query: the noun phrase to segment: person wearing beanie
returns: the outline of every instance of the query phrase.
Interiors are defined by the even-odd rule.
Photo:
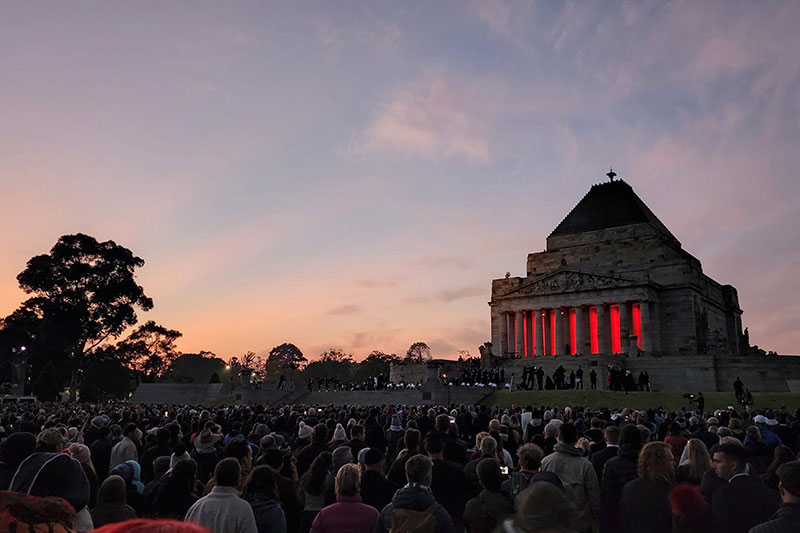
[[[34,452],[36,445],[36,438],[32,433],[24,432],[10,434],[0,445],[0,490],[7,490],[15,473],[21,462]]]
[[[602,498],[602,520],[606,531],[614,533],[620,530],[619,504],[625,484],[638,477],[638,457],[642,447],[642,436],[638,427],[632,424],[628,424],[623,427],[619,450],[616,457],[609,459],[605,464],[600,482]]]
[[[89,448],[83,444],[78,443],[74,443],[69,446],[68,451],[70,455],[80,463],[89,482],[90,488],[90,495],[89,508],[93,508],[96,504],[99,486],[99,481],[92,462]]]
[[[98,493],[98,500],[97,504],[91,511],[92,520],[95,527],[99,527],[111,523],[120,522],[137,517],[136,513],[131,507],[126,504],[126,485],[124,480],[120,476],[112,475],[107,478],[102,484]]]
[[[499,463],[495,458],[483,458],[477,466],[477,475],[482,489],[478,496],[467,502],[464,513],[464,523],[467,531],[471,533],[491,533],[497,525],[514,512],[514,507],[512,499],[500,489],[502,478]]]
[[[34,453],[25,459],[20,465],[9,486],[9,490],[40,497],[55,496],[62,498],[68,502],[76,512],[75,529],[79,531],[91,531],[93,527],[87,506],[89,502],[90,493],[88,480],[80,463],[65,453]]]
[[[391,418],[389,427],[385,433],[387,444],[387,448],[391,454],[399,453],[398,444],[402,439],[404,435],[404,429],[400,421],[400,417],[394,414]]]
[[[337,423],[333,432],[332,438],[328,446],[328,450],[332,452],[336,449],[342,446],[348,445],[348,443],[345,430],[341,423]]]
[[[48,428],[39,433],[36,438],[36,451],[46,453],[60,453],[63,449],[66,441],[62,433],[57,428]]]
[[[393,495],[400,487],[400,486],[388,480],[383,474],[384,466],[384,455],[379,449],[373,448],[366,448],[362,450],[364,456],[359,458],[359,462],[362,468],[360,491],[362,502],[375,508],[380,512],[391,500]]]

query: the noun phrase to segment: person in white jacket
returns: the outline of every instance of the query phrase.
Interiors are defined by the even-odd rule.
[[[240,481],[241,468],[237,458],[226,458],[219,462],[215,469],[214,474],[216,485],[207,496],[201,498],[191,506],[185,517],[185,521],[199,524],[216,533],[259,533],[252,508],[249,503],[241,498],[237,487]]]
[[[138,462],[138,451],[137,444],[142,434],[135,424],[130,423],[126,425],[123,434],[123,439],[112,448],[110,457],[109,472],[118,465],[124,463],[129,460],[133,460]]]

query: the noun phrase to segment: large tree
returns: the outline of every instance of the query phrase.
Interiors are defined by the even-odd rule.
[[[362,381],[368,378],[379,376],[381,374],[388,377],[390,372],[391,365],[399,363],[401,360],[396,354],[387,354],[381,351],[375,350],[370,353],[365,359],[359,362],[353,378],[356,381]]]
[[[416,342],[411,345],[407,351],[406,355],[405,360],[418,362],[420,363],[431,359],[431,351],[428,345],[424,342]]]
[[[147,311],[152,308],[153,302],[136,282],[134,271],[144,265],[144,261],[126,248],[111,241],[99,242],[93,237],[83,234],[61,236],[48,254],[38,255],[29,260],[25,269],[17,278],[21,289],[32,296],[20,307],[32,310],[42,321],[58,328],[70,369],[70,397],[74,400],[80,381],[80,372],[84,369],[87,354],[105,342],[118,336],[137,321],[136,309]]]
[[[266,380],[277,381],[280,375],[288,370],[295,370],[300,368],[306,364],[308,360],[299,349],[293,343],[284,343],[273,348],[269,353],[266,365]]]

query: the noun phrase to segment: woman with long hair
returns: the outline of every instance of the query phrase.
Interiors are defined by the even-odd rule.
[[[775,448],[772,461],[768,467],[766,472],[762,476],[762,480],[765,484],[767,486],[777,492],[778,492],[779,479],[778,480],[777,472],[778,468],[784,463],[795,460],[794,451],[786,445],[780,445]]]
[[[278,501],[275,475],[269,466],[259,466],[251,472],[244,484],[241,497],[250,504],[254,514],[259,533],[286,533],[287,529],[285,515]]]
[[[670,445],[656,440],[645,445],[639,454],[637,469],[639,477],[629,482],[624,486],[620,503],[621,531],[634,533],[640,531],[672,533],[672,514],[669,501],[669,495],[674,485],[674,464]]]
[[[679,484],[701,485],[704,476],[712,467],[710,455],[704,443],[699,439],[693,438],[688,441],[687,446],[687,457],[686,462],[678,467],[676,474],[676,479]]]
[[[298,501],[302,509],[300,528],[299,533],[308,533],[315,518],[319,512],[324,507],[325,497],[325,481],[333,463],[332,454],[329,452],[321,452],[314,460],[306,473],[300,478],[298,490]]]

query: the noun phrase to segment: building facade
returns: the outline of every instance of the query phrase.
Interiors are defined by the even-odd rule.
[[[742,313],[734,286],[720,284],[703,273],[701,262],[682,248],[678,240],[634,192],[631,186],[610,171],[609,181],[592,186],[588,192],[547,238],[546,250],[527,255],[526,277],[506,277],[492,281],[491,314],[492,356],[517,360],[531,357],[570,356],[583,363],[615,361],[633,371],[653,367],[664,377],[661,390],[683,390],[685,373],[696,365],[704,377],[691,388],[706,385],[706,389],[728,389],[725,381],[749,350],[749,343],[742,329]],[[754,390],[765,387],[770,378],[765,373],[753,382]],[[791,368],[800,370],[800,358],[783,358]],[[681,367],[667,373],[663,368],[670,360]],[[546,368],[552,365],[544,359],[539,359]],[[788,390],[785,383],[779,389]]]

